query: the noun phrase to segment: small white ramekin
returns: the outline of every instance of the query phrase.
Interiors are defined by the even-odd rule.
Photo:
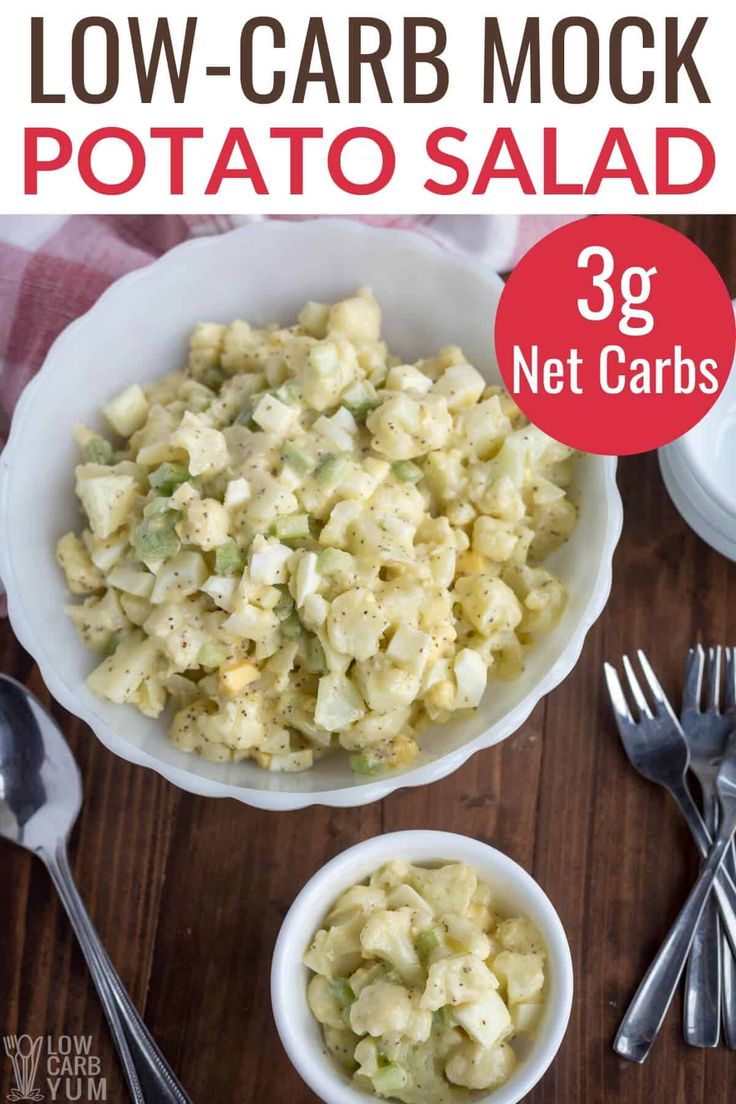
[[[309,1009],[305,993],[310,974],[301,959],[334,900],[349,886],[361,882],[390,859],[401,859],[420,864],[458,860],[472,866],[491,887],[500,911],[532,920],[542,934],[548,953],[545,1007],[537,1030],[513,1074],[504,1085],[486,1094],[473,1094],[477,1104],[516,1104],[537,1084],[556,1055],[566,1031],[572,1003],[573,971],[569,946],[560,919],[544,891],[521,866],[497,850],[477,840],[453,833],[413,830],[372,837],[344,851],[317,872],[297,896],[284,921],[275,946],[271,976],[272,1007],[280,1039],[296,1071],[325,1104],[364,1104],[377,1098],[356,1088],[327,1052],[320,1027]]]

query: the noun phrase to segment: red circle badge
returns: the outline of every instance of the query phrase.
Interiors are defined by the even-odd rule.
[[[736,333],[733,308],[724,281],[704,253],[680,232],[638,216],[597,216],[566,225],[544,238],[521,259],[509,278],[499,301],[495,326],[496,355],[504,382],[526,416],[548,434],[575,448],[598,454],[629,454],[656,448],[689,431],[707,412],[719,396],[732,366]]]

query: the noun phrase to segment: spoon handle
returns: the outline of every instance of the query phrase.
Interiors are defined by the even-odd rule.
[[[134,1104],[192,1104],[154,1041],[127,993],[102,944],[79,894],[70,869],[65,845],[61,843],[52,853],[42,852],[40,857],[44,860],[77,936],[105,1012]]]

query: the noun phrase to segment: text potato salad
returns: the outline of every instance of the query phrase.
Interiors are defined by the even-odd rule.
[[[63,535],[56,550],[70,590],[84,600],[67,608],[85,644],[103,657],[88,682],[97,695],[156,717],[170,701],[175,709],[169,735],[176,746],[222,763],[250,757],[267,770],[305,770],[317,757],[341,746],[351,752],[354,770],[365,774],[406,764],[418,753],[417,734],[425,722],[444,723],[455,712],[478,707],[489,677],[513,678],[522,668],[524,648],[554,625],[567,599],[564,585],[541,564],[567,538],[577,515],[568,495],[574,459],[570,450],[528,424],[506,392],[486,382],[455,345],[413,365],[400,362],[380,339],[381,313],[369,290],[330,306],[309,301],[292,327],[202,323],[192,333],[188,365],[145,387],[133,383],[103,408],[113,439],[79,426],[75,434],[84,459],[76,469],[76,490],[86,518],[83,533]]]

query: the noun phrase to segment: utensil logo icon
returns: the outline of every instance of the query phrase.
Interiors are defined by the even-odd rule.
[[[26,1034],[18,1036],[13,1035],[5,1036],[3,1040],[6,1054],[11,1061],[16,1084],[11,1089],[6,1098],[10,1101],[42,1101],[44,1097],[42,1092],[38,1088],[34,1087],[36,1079],[43,1040],[42,1036],[34,1038]]]

